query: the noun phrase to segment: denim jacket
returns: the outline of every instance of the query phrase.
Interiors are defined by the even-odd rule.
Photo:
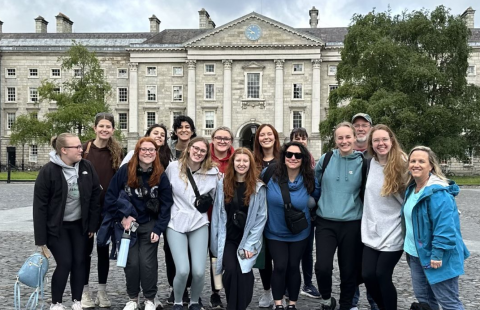
[[[247,273],[251,271],[260,252],[262,247],[262,240],[263,232],[267,219],[266,188],[262,181],[258,181],[256,187],[256,192],[250,196],[249,208],[243,236],[239,246],[238,250],[244,249],[255,254],[251,259],[241,259],[237,252],[237,258],[243,273]],[[225,207],[223,185],[223,179],[217,182],[216,196],[213,209],[211,225],[210,246],[213,256],[217,258],[215,274],[221,274],[223,267],[223,257],[226,239],[227,230],[226,226],[227,222],[227,214]]]
[[[459,191],[459,187],[451,180],[448,184],[436,176],[431,174],[423,193],[418,200],[412,211],[412,225],[418,256],[430,284],[435,284],[458,276],[464,274],[464,261],[470,254],[463,241],[460,229],[460,223],[458,211],[454,196],[458,195]],[[435,260],[442,261],[442,266],[436,270],[430,267],[430,260]],[[415,188],[415,183],[413,183],[406,189],[406,200]],[[402,221],[402,227],[405,235],[405,229],[404,204],[401,211]]]

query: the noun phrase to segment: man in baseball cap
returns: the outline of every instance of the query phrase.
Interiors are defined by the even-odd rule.
[[[362,113],[358,113],[353,116],[352,121],[353,127],[355,128],[356,136],[356,140],[354,144],[354,150],[362,152],[366,155],[367,145],[367,140],[369,132],[372,126],[372,118],[368,114]]]

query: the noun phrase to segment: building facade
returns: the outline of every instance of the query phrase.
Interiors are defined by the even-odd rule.
[[[0,32],[0,152],[1,165],[5,165],[7,157],[6,148],[9,144],[10,129],[17,116],[29,112],[36,112],[39,118],[57,107],[54,102],[39,101],[37,89],[43,79],[63,80],[73,78],[78,72],[63,72],[58,59],[71,45],[74,40],[96,51],[105,75],[113,90],[107,101],[117,120],[117,129],[124,133],[126,148],[131,149],[152,123],[163,123],[170,128],[176,116],[186,114],[195,121],[198,134],[209,138],[213,128],[223,125],[230,127],[235,134],[234,147],[243,146],[251,147],[252,138],[259,125],[266,123],[274,125],[283,140],[294,127],[305,127],[310,134],[310,148],[316,159],[321,156],[321,143],[319,135],[319,122],[325,118],[329,92],[337,87],[336,71],[347,28],[317,28],[319,12],[314,6],[310,11],[310,28],[294,28],[254,12],[217,27],[205,9],[199,10],[199,29],[166,29],[160,32],[160,20],[154,15],[149,18],[150,33],[72,33],[72,21],[61,13],[56,16],[56,33],[47,33],[48,22],[40,16],[35,19],[35,33],[21,34],[8,34]],[[473,23],[474,10],[468,8],[463,15],[472,31],[471,44],[474,48],[468,73],[469,82],[480,85],[480,78],[475,69],[480,65],[480,29],[475,29]],[[31,145],[25,147],[25,165],[41,166],[48,161],[49,146]],[[17,146],[16,165],[20,162],[22,155]]]

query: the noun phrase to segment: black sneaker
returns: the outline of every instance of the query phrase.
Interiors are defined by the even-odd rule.
[[[200,306],[200,310],[205,310],[205,308],[202,302],[201,296],[200,298],[199,296],[198,305]]]
[[[296,310],[296,305],[288,305],[286,309],[289,310]]]
[[[194,303],[196,304],[191,304],[188,308],[188,310],[203,310],[203,307],[200,307],[202,306],[198,303]]]
[[[223,306],[220,295],[217,293],[213,293],[210,298],[210,304],[211,309],[223,309]]]
[[[167,299],[166,303],[170,305],[174,305],[174,292],[172,289],[171,292],[168,298]]]
[[[186,289],[185,289],[182,299],[184,305],[188,305],[190,303],[190,299],[188,294],[188,290]]]
[[[172,310],[183,310],[183,305],[175,304],[174,304],[172,308]]]
[[[275,305],[274,308],[274,310],[284,310],[284,306],[282,305]]]
[[[324,305],[322,305],[321,310],[334,310],[336,307],[336,302],[335,298],[331,297],[331,302],[330,306]]]

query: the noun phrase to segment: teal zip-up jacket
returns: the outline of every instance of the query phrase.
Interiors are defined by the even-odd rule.
[[[325,153],[320,159],[316,165],[315,170],[315,176],[319,181],[321,177],[321,195],[318,204],[317,215],[327,220],[338,221],[352,221],[361,219],[363,211],[363,203],[360,195],[362,183],[362,174],[363,156],[361,152],[355,152],[346,156],[341,156],[338,149],[335,149],[331,158],[324,172],[322,168]]]
[[[446,182],[434,175],[431,175],[422,194],[413,208],[412,213],[412,224],[416,247],[419,259],[424,269],[427,278],[430,284],[435,284],[458,276],[464,274],[464,261],[470,254],[463,241],[460,229],[460,223],[458,209],[454,197],[458,195],[459,191],[459,187],[452,181]],[[442,266],[437,269],[430,268],[430,260],[442,261]],[[415,188],[416,184],[414,182],[407,187],[405,198],[406,196],[406,200]],[[402,227],[405,237],[406,231],[404,212],[405,201],[401,211],[402,221]]]
[[[258,181],[256,185],[256,192],[250,196],[249,208],[243,235],[237,251],[237,256],[243,274],[251,271],[262,248],[263,233],[267,218],[266,187],[263,182]],[[223,255],[225,246],[227,230],[226,226],[227,220],[227,213],[225,209],[225,204],[223,186],[223,178],[217,184],[215,200],[212,213],[210,240],[210,249],[214,257],[217,257],[215,274],[221,274],[223,266]],[[249,259],[241,259],[238,253],[242,248],[255,254]]]

